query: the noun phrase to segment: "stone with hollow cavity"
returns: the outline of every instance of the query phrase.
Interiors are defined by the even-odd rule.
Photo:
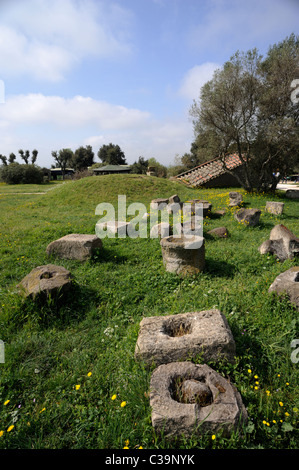
[[[52,242],[48,245],[46,251],[47,255],[53,255],[60,258],[65,259],[73,259],[81,261],[84,261],[88,259],[92,256],[96,249],[102,248],[102,241],[96,235],[82,234],[69,234],[64,236],[59,239]]]
[[[65,267],[48,264],[47,265],[39,266],[33,269],[17,286],[19,293],[25,297],[30,297],[34,299],[38,297],[53,298],[58,295],[61,296],[68,291],[71,285],[71,273]]]
[[[269,293],[273,292],[280,296],[284,296],[288,297],[290,302],[299,310],[299,266],[295,266],[297,267],[293,267],[277,276],[273,283],[270,286],[268,291]]]
[[[220,431],[227,437],[247,423],[248,416],[240,394],[233,384],[227,380],[221,375],[205,364],[195,364],[189,362],[175,362],[161,365],[153,371],[150,382],[150,400],[152,425],[157,433],[168,439],[181,435],[188,437],[195,434],[201,435],[208,434],[215,434]],[[189,380],[197,381],[199,386],[203,384],[209,395],[207,399],[199,403],[195,400],[185,401],[180,399],[182,383]]]
[[[148,366],[195,358],[201,355],[204,361],[216,361],[220,359],[224,359],[230,362],[234,362],[235,352],[235,342],[231,331],[225,316],[217,309],[206,310],[206,311],[182,313],[183,314],[147,317],[143,318],[140,324],[140,328],[138,337],[135,348],[135,359],[142,362]]]

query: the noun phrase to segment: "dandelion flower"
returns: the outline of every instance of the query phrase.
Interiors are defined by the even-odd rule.
[[[79,384],[75,386],[75,389],[78,390],[80,389],[81,385]]]
[[[254,378],[257,379],[258,379],[258,375],[255,375]]]
[[[122,407],[122,408],[126,406],[126,401],[123,401],[120,406]]]
[[[0,436],[1,438],[4,433],[4,431],[2,429],[0,432]]]
[[[14,425],[13,425],[9,426],[9,428],[7,430],[7,432],[10,432],[14,427]]]
[[[139,446],[138,449],[143,449],[143,447],[141,446]]]
[[[89,378],[92,374],[92,372],[89,372],[87,375]]]
[[[124,445],[123,449],[129,449],[129,447],[125,446]]]
[[[216,439],[216,435],[212,435],[211,439],[214,440]]]
[[[252,370],[251,372],[251,369],[248,369],[248,373],[251,374]]]
[[[275,424],[276,424],[276,420],[271,421]]]
[[[115,400],[117,397],[117,396],[115,393],[111,398],[111,400]]]
[[[267,396],[271,395],[270,394],[270,391],[268,389],[266,392]]]
[[[290,416],[288,412],[285,412],[286,417],[287,416]]]
[[[6,400],[4,403],[5,407],[10,401],[10,400]]]
[[[282,408],[283,405],[283,402],[279,402],[279,404]]]
[[[46,408],[44,407],[41,411],[40,409],[40,413],[44,412]]]

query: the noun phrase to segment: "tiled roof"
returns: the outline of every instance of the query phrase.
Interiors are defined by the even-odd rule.
[[[227,172],[226,171],[220,158],[216,158],[187,171],[176,176],[177,179],[182,180],[186,180],[190,186],[199,186]],[[227,168],[231,170],[243,164],[240,158],[237,154],[232,154],[225,157],[225,163]]]

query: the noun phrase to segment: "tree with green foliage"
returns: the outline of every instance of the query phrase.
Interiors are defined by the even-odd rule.
[[[0,155],[0,159],[2,162],[3,166],[6,166],[7,164],[7,157],[1,154]]]
[[[298,72],[299,48],[299,36],[292,35],[279,44],[271,46],[265,59],[254,49],[245,53],[237,52],[219,69],[214,72],[213,78],[202,87],[199,100],[194,102],[190,110],[193,121],[197,150],[220,157],[225,170],[235,175],[241,185],[248,191],[275,188],[278,181],[274,175],[278,170],[281,175],[286,175],[298,161],[299,138],[298,131],[298,105],[291,100],[291,84]],[[226,156],[235,151],[243,163],[237,173],[226,166]]]
[[[54,159],[56,163],[56,168],[61,168],[62,175],[62,179],[64,180],[65,174],[66,169],[72,160],[74,155],[72,150],[68,148],[64,149],[62,149],[57,152],[58,151],[52,151],[51,154]]]
[[[124,153],[119,146],[120,145],[115,145],[111,143],[108,145],[103,145],[99,150],[97,154],[98,158],[106,165],[110,164],[113,165],[125,165],[127,164]]]
[[[9,164],[10,164],[14,163],[16,159],[16,155],[14,153],[10,153],[9,158],[8,157]]]
[[[137,162],[136,160],[131,166],[131,173],[136,174],[146,174],[148,166],[148,160],[145,160],[144,157],[140,156]]]
[[[38,152],[35,148],[32,152],[32,154],[31,161],[33,165],[34,165],[37,159]]]
[[[71,164],[73,168],[77,171],[81,171],[86,169],[94,164],[94,153],[91,146],[87,145],[86,147],[81,146],[77,149],[76,149],[72,158]]]

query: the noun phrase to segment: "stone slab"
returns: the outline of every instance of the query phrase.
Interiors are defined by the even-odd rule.
[[[149,317],[143,319],[140,323],[140,329],[135,349],[135,359],[143,362],[149,366],[161,364],[194,358],[201,354],[204,361],[215,361],[219,359],[225,359],[230,362],[234,362],[235,352],[235,342],[227,321],[223,314],[217,309],[195,312],[190,312],[181,314]]]
[[[91,257],[95,250],[102,247],[102,242],[96,235],[82,234],[69,234],[61,238],[50,243],[47,247],[46,251],[47,255],[53,255],[63,259],[74,259],[84,261]]]
[[[286,295],[290,301],[297,309],[299,312],[299,266],[295,266],[297,267],[293,267],[277,276],[273,283],[270,286],[268,291],[269,293],[273,292],[280,296]]]
[[[153,371],[150,383],[150,400],[152,424],[156,432],[169,439],[182,435],[189,437],[193,435],[215,434],[220,431],[227,437],[248,421],[248,416],[240,394],[233,384],[211,368],[205,364],[194,364],[190,362],[176,362],[162,365]],[[187,381],[189,386],[191,381],[197,382],[198,392],[192,386],[195,400],[181,400],[180,395],[181,388]],[[208,397],[203,398],[203,388],[207,390]],[[201,396],[202,401],[196,402],[196,395]]]

